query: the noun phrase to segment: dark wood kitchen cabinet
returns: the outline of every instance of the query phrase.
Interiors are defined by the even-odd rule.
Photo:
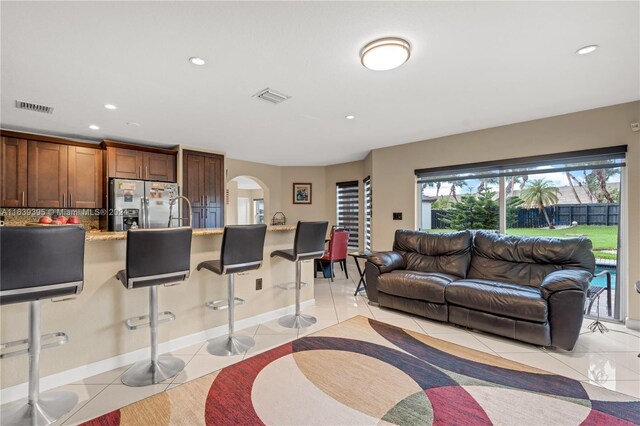
[[[27,201],[26,195],[28,190],[27,185],[28,174],[27,169],[27,161],[28,141],[25,139],[2,136],[1,140],[0,175],[0,207],[27,207]]]
[[[93,148],[36,141],[28,141],[28,207],[67,208],[98,208],[102,206],[102,150]]]
[[[223,210],[224,174],[224,157],[220,155],[184,150],[183,155],[183,195],[189,199],[193,208],[192,228],[220,228],[224,226]]]
[[[102,206],[102,163],[103,165],[102,155],[103,151],[98,149],[74,146],[68,146],[68,178],[69,206],[73,208],[98,208]]]
[[[2,155],[0,159],[0,207],[83,208],[102,208],[102,150],[96,145],[49,136],[28,134],[6,130],[2,130]]]
[[[68,207],[68,146],[63,144],[34,141],[29,141],[28,148],[28,206],[33,207],[62,208]]]
[[[177,151],[169,150],[158,148],[130,145],[112,141],[104,141],[103,146],[106,150],[107,178],[113,178],[134,179],[155,181],[172,182],[176,182],[176,161]]]

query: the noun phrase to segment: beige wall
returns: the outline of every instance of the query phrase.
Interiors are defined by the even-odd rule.
[[[626,282],[629,293],[629,317],[640,321],[640,299],[633,289],[634,283],[640,279],[640,190],[640,133],[630,131],[630,123],[640,121],[640,101],[500,127],[396,146],[373,150],[371,163],[373,198],[372,240],[374,250],[387,250],[391,247],[395,229],[416,229],[416,202],[415,169],[488,161],[628,144],[627,165],[627,225],[623,243],[628,249],[629,267]],[[392,221],[393,211],[402,211],[403,221]]]

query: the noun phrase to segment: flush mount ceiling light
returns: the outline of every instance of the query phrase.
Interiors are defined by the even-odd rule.
[[[201,66],[205,64],[205,60],[199,57],[190,57],[188,61],[195,65]]]
[[[89,125],[89,128],[93,130],[99,130],[100,128],[100,127],[94,124],[90,124],[92,125]]]
[[[361,61],[362,65],[371,70],[380,71],[390,70],[399,67],[409,59],[411,51],[411,46],[407,41],[400,38],[382,38],[369,43],[361,50]]]
[[[350,120],[356,119],[355,118],[355,116],[353,115],[347,115],[346,114],[345,119]]]
[[[116,110],[117,108],[118,107],[112,104],[106,104],[103,106],[107,109],[112,110]]]
[[[589,46],[585,46],[577,50],[575,53],[579,55],[585,55],[593,52],[600,46],[596,45],[587,45]]]

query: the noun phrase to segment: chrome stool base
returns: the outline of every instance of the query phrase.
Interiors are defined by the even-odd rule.
[[[309,327],[317,322],[316,318],[312,316],[303,314],[292,314],[280,318],[278,321],[279,325],[288,328],[295,328],[297,329]]]
[[[135,364],[125,372],[121,379],[122,383],[128,386],[137,387],[160,383],[165,380],[175,376],[184,369],[185,363],[182,359],[166,355],[158,356],[158,360],[155,365],[149,360],[140,361]]]
[[[255,341],[252,337],[240,335],[229,336],[229,334],[221,337],[216,338],[209,341],[207,347],[207,352],[212,355],[221,356],[231,356],[245,353],[250,349],[255,346]]]
[[[72,392],[60,391],[42,393],[38,397],[38,401],[29,405],[25,399],[9,406],[1,411],[2,425],[31,426],[45,426],[54,422],[72,410],[76,405],[78,401],[77,395]]]

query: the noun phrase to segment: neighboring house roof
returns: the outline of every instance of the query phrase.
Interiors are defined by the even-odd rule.
[[[590,200],[584,188],[577,185],[574,186],[579,199],[577,200],[573,191],[570,186],[564,186],[558,187],[559,192],[558,195],[558,204],[565,204],[588,203],[597,203],[597,200]],[[619,183],[607,183],[607,189],[610,193],[614,189],[619,189],[620,185]],[[521,190],[514,190],[512,193],[513,196],[519,196]]]

